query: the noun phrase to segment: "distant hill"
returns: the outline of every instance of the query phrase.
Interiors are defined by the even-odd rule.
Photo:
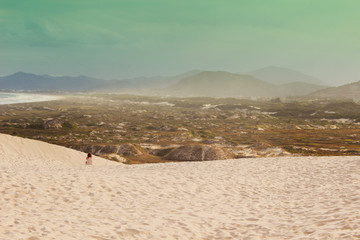
[[[301,82],[292,82],[294,83],[290,83],[279,85],[278,88],[278,96],[282,97],[289,96],[296,96],[305,95],[327,88],[327,86],[313,84],[309,83]]]
[[[309,95],[310,97],[329,98],[337,98],[335,99],[345,98],[352,99],[358,101],[360,100],[360,81],[353,83],[344,85],[337,87],[332,87],[321,90],[313,93]]]
[[[24,90],[57,91],[79,91],[90,90],[98,87],[104,84],[104,80],[83,76],[72,77],[68,76],[64,76],[56,77],[48,75],[39,75],[28,73],[20,72],[0,78],[0,89],[5,90]]]
[[[200,72],[199,70],[192,70],[179,75],[171,76],[164,76],[144,77],[140,77],[121,80],[112,80],[108,82],[108,84],[102,86],[99,90],[101,91],[112,92],[123,91],[130,92],[139,91],[144,92],[148,92],[152,90],[164,88],[169,86],[177,82],[186,77],[194,75]]]
[[[270,67],[266,67],[246,73],[264,81],[277,85],[290,83],[297,82],[301,82],[313,84],[318,85],[327,85],[320,80],[316,78],[302,73],[294,70],[278,67],[272,66],[268,66]]]
[[[166,88],[162,92],[162,94],[180,96],[197,96],[220,97],[279,97],[296,96],[305,95],[327,87],[324,86],[302,82],[295,82],[279,85],[275,85],[249,75],[243,75],[220,71],[215,72],[205,71],[185,78],[174,84]]]
[[[187,77],[195,75],[201,72],[200,70],[193,70],[178,75],[172,76],[162,76],[146,77],[142,77],[130,79],[125,79],[128,81],[134,83],[143,87],[154,89],[166,87],[171,85]]]
[[[185,96],[199,96],[222,97],[259,97],[272,96],[276,95],[276,86],[248,75],[243,75],[220,71],[214,72],[206,71],[185,78],[174,84],[164,89],[163,92],[168,95]]]

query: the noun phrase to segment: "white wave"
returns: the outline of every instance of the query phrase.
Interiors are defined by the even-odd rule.
[[[59,99],[61,97],[55,96],[45,95],[37,94],[17,93],[0,93],[0,105],[10,104],[23,103],[35,102],[50,101]]]

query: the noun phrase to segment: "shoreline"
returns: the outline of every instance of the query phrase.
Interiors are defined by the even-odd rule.
[[[37,102],[52,101],[57,100],[63,97],[59,96],[49,95],[45,95],[37,93],[35,94],[31,93],[27,93],[7,92],[1,92],[0,90],[0,96],[3,95],[11,95],[8,97],[4,98],[0,98],[0,105],[7,105],[11,104],[28,103]]]

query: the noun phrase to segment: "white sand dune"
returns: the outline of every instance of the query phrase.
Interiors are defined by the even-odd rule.
[[[16,138],[0,134],[0,239],[209,239],[360,239],[360,157],[317,157],[244,159],[219,161],[134,165],[130,166],[121,164],[106,166],[106,160],[100,160],[103,166],[83,166],[84,154],[36,141]]]
[[[4,134],[0,134],[0,157],[5,156],[10,160],[2,159],[0,160],[0,164],[21,165],[21,166],[28,165],[58,165],[79,166],[85,164],[87,154],[74,150],[60,146],[39,141],[22,138],[8,135]],[[93,160],[94,165],[117,165],[118,163],[95,156],[94,155]]]

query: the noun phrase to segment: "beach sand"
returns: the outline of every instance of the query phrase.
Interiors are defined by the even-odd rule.
[[[99,158],[94,159],[95,166],[84,166],[86,154],[42,142],[0,134],[0,239],[183,239],[360,239],[360,157],[294,157],[224,160],[220,161],[130,165],[119,164]]]

